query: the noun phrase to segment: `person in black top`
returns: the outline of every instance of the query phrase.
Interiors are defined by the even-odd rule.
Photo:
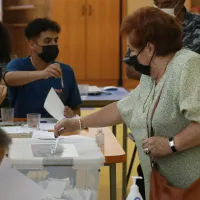
[[[8,107],[9,105],[7,90],[7,88],[3,83],[2,77],[5,72],[6,67],[7,63],[11,61],[12,54],[12,50],[11,39],[9,32],[6,26],[2,23],[0,23],[0,59],[0,101],[1,107]]]

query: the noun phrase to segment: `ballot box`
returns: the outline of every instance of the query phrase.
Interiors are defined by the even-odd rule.
[[[12,167],[18,170],[44,189],[44,194],[42,200],[97,200],[98,189],[100,168],[104,165],[105,158],[96,143],[95,140],[87,137],[75,135],[77,136],[67,136],[59,140],[56,151],[55,150],[55,146],[56,140],[52,139],[47,140],[45,139],[37,139],[23,138],[13,139],[13,141],[9,151],[9,157],[12,163]]]

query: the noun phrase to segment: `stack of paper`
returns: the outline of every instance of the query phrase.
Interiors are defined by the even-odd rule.
[[[40,123],[40,130],[47,131],[54,130],[54,128],[56,124],[57,123]]]
[[[6,126],[4,127],[0,127],[12,138],[16,138],[20,137],[21,139],[21,137],[26,138],[30,138],[31,136],[31,132],[32,130],[27,127],[21,126]]]
[[[10,134],[15,134],[26,133],[30,133],[31,131],[32,130],[27,127],[19,126],[4,126],[6,127],[1,127],[3,130]]]
[[[35,130],[37,131],[33,131],[32,138],[39,139],[55,139],[54,133],[52,132],[45,131],[39,130]]]

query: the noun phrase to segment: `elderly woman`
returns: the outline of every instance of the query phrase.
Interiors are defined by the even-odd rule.
[[[127,97],[117,103],[113,103],[93,114],[79,119],[65,119],[59,122],[55,128],[55,134],[59,135],[65,132],[87,127],[100,127],[114,125],[125,122],[134,134],[145,179],[146,200],[149,200],[150,178],[152,169],[150,163],[150,156],[158,164],[160,174],[168,180],[170,185],[182,188],[186,188],[199,178],[200,170],[200,103],[200,56],[196,53],[182,48],[182,37],[180,25],[174,18],[156,8],[150,7],[145,7],[139,9],[125,19],[122,25],[121,32],[127,36],[130,49],[132,66],[142,74],[139,86]]]

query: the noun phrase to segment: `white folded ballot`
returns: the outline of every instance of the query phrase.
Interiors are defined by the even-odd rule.
[[[64,113],[64,111],[65,107],[63,103],[53,88],[52,87],[48,94],[44,104],[44,107],[49,114],[54,118],[59,121],[65,118]],[[72,118],[79,118],[79,116],[77,115],[74,117]]]
[[[64,115],[64,111],[65,107],[63,103],[53,88],[52,87],[48,94],[44,104],[44,107],[49,114],[53,117],[58,120],[61,120],[65,118]]]
[[[5,158],[0,166],[0,199],[3,200],[20,200],[24,199],[33,200],[39,200],[43,197],[44,193],[44,191],[41,186],[40,186],[31,180],[29,179],[18,171],[12,168],[8,158]]]

